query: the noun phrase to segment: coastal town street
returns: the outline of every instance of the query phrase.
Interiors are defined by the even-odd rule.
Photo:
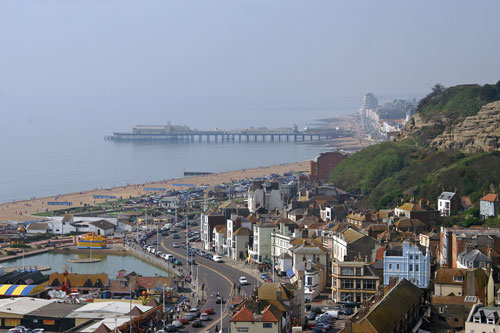
[[[219,292],[224,301],[223,305],[223,309],[229,308],[231,297],[238,295],[239,279],[241,276],[245,276],[250,284],[239,287],[241,296],[248,296],[259,281],[248,272],[242,271],[235,267],[234,262],[228,259],[223,263],[217,263],[205,258],[198,256],[193,256],[196,264],[193,267],[193,274],[195,278],[198,274],[200,295],[203,300],[199,303],[201,312],[208,307],[214,309],[215,314],[211,315],[211,320],[205,323],[205,327],[195,330],[188,327],[188,331],[199,332],[204,332],[209,327],[215,327],[216,324],[220,329],[220,311],[221,305],[216,303],[215,293]],[[182,263],[182,269],[188,275],[188,267],[187,263],[186,250],[181,248],[174,248],[173,243],[185,242],[185,233],[180,231],[179,234],[180,238],[175,240],[170,236],[161,238],[161,250],[175,255]],[[223,321],[223,327],[227,328],[229,324],[230,316],[227,316]],[[204,285],[204,289],[201,293],[201,285]]]

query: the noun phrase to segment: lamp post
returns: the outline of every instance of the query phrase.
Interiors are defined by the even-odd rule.
[[[222,293],[220,293],[221,297],[221,301],[220,305],[221,303],[220,310],[220,332],[222,333],[222,329],[223,321],[222,323],[223,317],[223,302]]]
[[[163,284],[163,316],[164,314],[163,325],[164,323],[163,327],[165,327],[166,323],[166,314],[165,309],[166,311],[165,300],[165,288],[166,284]]]

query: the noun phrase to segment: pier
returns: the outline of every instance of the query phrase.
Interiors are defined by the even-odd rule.
[[[327,140],[338,137],[338,131],[331,129],[314,129],[312,130],[307,128],[303,131],[298,131],[296,127],[271,129],[263,128],[254,128],[239,130],[218,130],[208,131],[192,130],[184,126],[174,126],[169,124],[165,126],[138,126],[134,127],[132,132],[115,132],[113,135],[104,137],[106,140],[121,141],[158,141],[181,142],[280,142],[299,142]]]

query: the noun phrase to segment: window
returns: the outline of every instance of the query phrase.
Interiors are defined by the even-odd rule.
[[[361,280],[356,280],[356,289],[361,289]]]
[[[368,290],[375,290],[376,288],[376,281],[374,280],[364,280],[363,283],[363,289]]]
[[[313,282],[313,280],[312,276],[308,276],[306,280],[306,284],[307,286],[311,286]]]
[[[337,266],[334,266],[333,269],[333,273],[336,274],[337,274]]]
[[[272,328],[272,323],[263,323],[263,328]]]
[[[463,276],[454,276],[453,279],[454,282],[462,282],[463,280]]]
[[[354,268],[350,267],[342,267],[341,270],[341,275],[346,275],[353,276],[354,274]]]
[[[392,264],[389,264],[389,270],[392,270]],[[500,274],[499,275],[500,277]]]
[[[491,318],[487,318],[487,324],[494,324],[494,319]]]
[[[410,261],[411,260],[413,259],[413,255],[410,254],[409,257]]]
[[[419,258],[419,256],[417,255],[415,255],[415,259],[418,260]]]
[[[396,270],[398,270],[399,272],[400,268],[400,264],[396,264]]]
[[[354,281],[351,279],[342,279],[341,282],[341,288],[344,289],[353,289],[354,287]]]
[[[439,307],[439,312],[440,314],[444,313],[444,307]]]
[[[361,272],[361,268],[356,268],[356,276],[361,276],[362,275]]]
[[[416,264],[415,267],[415,271],[418,272],[419,272],[419,264]]]

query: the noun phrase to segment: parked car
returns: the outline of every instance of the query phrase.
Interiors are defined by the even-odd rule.
[[[219,304],[223,303],[223,299],[219,296],[216,298],[216,304]]]
[[[187,313],[185,316],[185,317],[188,321],[192,321],[193,320],[197,317],[196,314],[197,313]]]
[[[202,327],[202,325],[201,321],[197,319],[198,320],[194,320],[192,324],[192,327]]]
[[[260,276],[261,279],[265,280],[269,278],[269,275],[266,273],[261,273]]]
[[[178,233],[174,233],[173,235],[173,239],[179,239],[180,237]]]
[[[166,331],[169,332],[176,332],[177,330],[177,329],[174,325],[170,324],[166,326]]]
[[[208,321],[209,319],[208,314],[204,313],[201,313],[200,318],[201,321]]]
[[[180,245],[177,243],[173,243],[173,247],[176,248],[180,248]]]
[[[221,263],[223,262],[223,258],[219,255],[214,255],[213,257],[213,261],[216,262]]]
[[[214,312],[213,308],[209,307],[205,309],[204,312],[205,313],[209,315],[213,314]]]
[[[180,318],[176,319],[184,325],[186,325],[188,322],[187,318],[182,317]]]
[[[178,320],[176,320],[172,322],[172,325],[177,328],[179,328],[183,326],[183,324]]]
[[[242,285],[246,285],[250,284],[247,279],[247,278],[243,276],[239,278],[239,283]]]

